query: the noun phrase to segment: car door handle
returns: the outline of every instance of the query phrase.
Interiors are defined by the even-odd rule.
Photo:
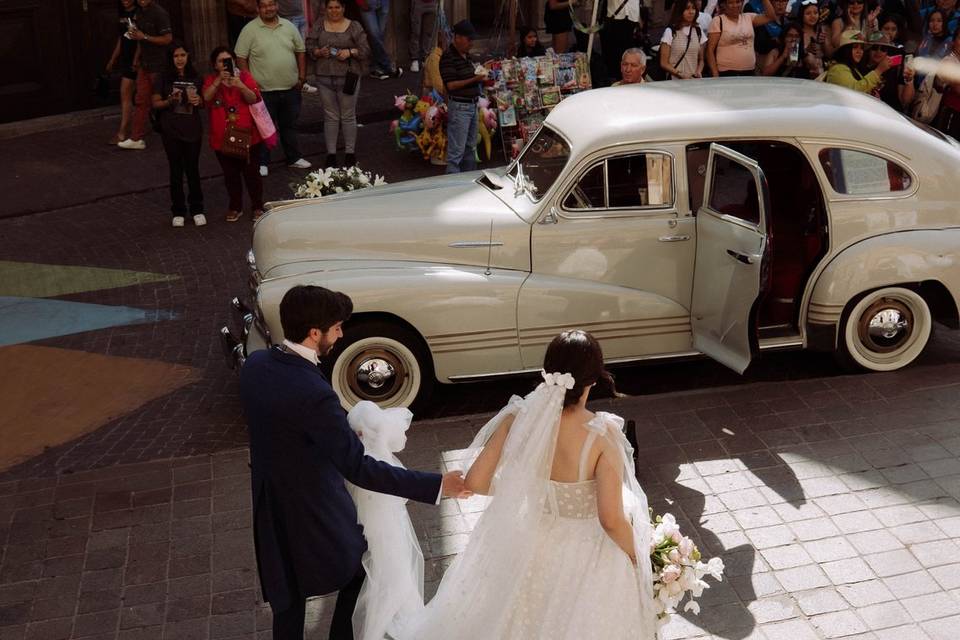
[[[746,254],[727,249],[727,254],[734,259],[744,264],[752,265],[756,263],[761,257],[760,255],[752,254]]]
[[[661,242],[671,242],[686,241],[690,239],[689,235],[684,234],[682,235],[671,235],[661,236],[657,239]]]

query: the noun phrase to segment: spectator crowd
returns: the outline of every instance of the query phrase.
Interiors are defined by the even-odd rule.
[[[156,0],[118,0],[118,36],[106,70],[119,72],[122,115],[118,131],[108,142],[126,150],[143,150],[149,125],[158,132],[169,164],[172,226],[183,227],[189,217],[198,227],[207,223],[198,165],[205,131],[208,144],[221,165],[228,197],[225,219],[233,223],[242,217],[245,184],[254,221],[263,213],[263,177],[268,176],[272,146],[279,146],[289,168],[310,169],[299,147],[297,129],[303,93],[318,93],[323,109],[326,166],[341,166],[337,151],[342,136],[345,166],[356,165],[357,101],[362,77],[385,79],[403,74],[383,44],[390,0],[322,0],[324,14],[309,22],[304,0],[226,0],[228,42],[199,57],[173,35],[169,15]],[[960,139],[960,11],[957,0],[666,0],[665,26],[654,30],[649,9],[639,0],[600,0],[595,24],[593,0],[545,0],[544,27],[555,53],[594,48],[591,70],[595,86],[714,77],[756,75],[824,81],[872,95],[895,109]],[[423,73],[424,86],[438,89],[449,101],[447,172],[473,169],[477,125],[476,103],[486,76],[469,56],[476,31],[467,20],[457,24],[446,38],[436,0],[410,0],[410,70]],[[520,27],[516,55],[541,55],[545,52],[536,28]],[[197,71],[201,60],[209,60],[209,73]],[[346,17],[348,7],[361,17],[357,22]]]

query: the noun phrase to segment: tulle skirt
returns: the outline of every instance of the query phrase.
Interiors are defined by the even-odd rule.
[[[642,625],[638,607],[639,597],[636,574],[628,556],[608,537],[596,517],[581,519],[544,514],[540,523],[541,543],[521,582],[518,599],[512,609],[502,635],[503,640],[532,640],[537,638],[556,640],[606,640],[625,639],[636,640]]]

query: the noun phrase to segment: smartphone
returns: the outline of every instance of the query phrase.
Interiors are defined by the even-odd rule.
[[[895,67],[901,65],[903,62],[903,55],[898,54],[898,55],[888,57],[891,67]]]
[[[235,75],[235,68],[233,59],[227,59],[223,60],[223,65],[225,70],[229,72],[231,75]]]
[[[792,45],[789,55],[789,62],[793,63],[797,63],[799,60],[799,41],[795,41]]]
[[[911,67],[913,62],[914,56],[913,54],[908,54],[904,55],[904,66],[907,67]]]

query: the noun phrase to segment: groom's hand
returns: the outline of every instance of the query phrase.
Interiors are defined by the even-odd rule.
[[[458,470],[445,473],[442,478],[442,495],[445,497],[450,497],[461,499],[472,497],[473,493],[465,488],[463,472]]]

